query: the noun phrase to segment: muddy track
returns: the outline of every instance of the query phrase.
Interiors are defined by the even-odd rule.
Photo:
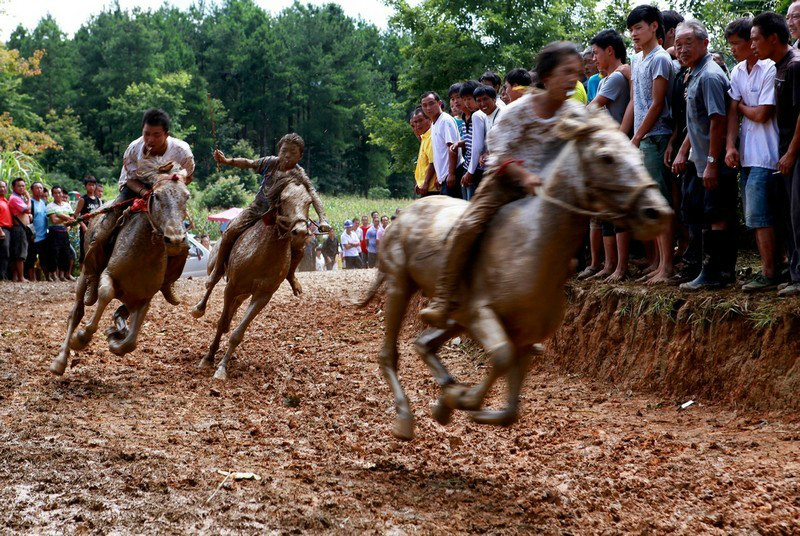
[[[436,386],[405,340],[401,348],[401,376],[417,415],[417,439],[403,444],[390,436],[394,406],[375,362],[382,330],[379,303],[360,313],[345,304],[369,286],[371,272],[303,274],[304,298],[291,297],[286,284],[252,326],[229,369],[230,380],[222,385],[195,367],[211,340],[221,292],[217,292],[205,319],[192,320],[188,306],[170,307],[159,297],[152,308],[137,351],[121,359],[111,355],[99,337],[61,379],[46,370],[60,343],[72,290],[68,284],[1,285],[0,318],[0,533],[363,533],[563,533],[791,534],[800,532],[800,427],[796,415],[744,412],[701,403],[677,412],[674,400],[615,388],[612,384],[561,374],[545,361],[536,366],[525,387],[521,422],[508,430],[476,426],[460,414],[445,428],[432,421],[428,405],[436,398]],[[447,346],[443,359],[462,382],[474,382],[486,371],[483,357],[468,344]],[[263,480],[228,482],[208,501],[223,479],[218,470],[255,472]],[[187,305],[201,296],[201,281],[182,281],[178,289]]]

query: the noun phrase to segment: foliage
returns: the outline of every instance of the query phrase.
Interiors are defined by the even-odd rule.
[[[241,178],[235,175],[228,175],[220,178],[212,184],[207,187],[202,196],[205,207],[212,209],[224,209],[241,206],[248,202],[252,196],[248,194],[241,181]]]
[[[34,181],[42,180],[44,172],[42,168],[35,159],[19,151],[5,151],[0,153],[0,180],[5,181],[9,186],[12,179],[19,177],[25,178],[28,184]]]
[[[367,199],[355,196],[331,196],[322,194],[321,199],[329,222],[336,230],[339,235],[343,230],[343,224],[345,220],[365,215],[369,216],[372,211],[377,210],[381,216],[385,215],[389,217],[395,214],[396,209],[402,209],[412,203],[413,199]]]
[[[55,110],[50,110],[45,119],[45,131],[58,143],[59,147],[46,150],[39,159],[43,166],[50,171],[63,173],[73,179],[79,179],[88,174],[97,175],[98,168],[102,163],[102,157],[99,151],[94,147],[93,140],[82,131],[83,127],[72,109],[67,106],[62,115],[57,115]]]
[[[369,190],[367,198],[371,200],[384,199],[389,199],[391,196],[391,192],[386,188],[378,187],[374,187]]]
[[[48,149],[59,149],[58,144],[48,135],[42,132],[36,132],[16,126],[13,119],[9,113],[5,112],[0,115],[0,151],[18,151],[27,155],[35,155]]]

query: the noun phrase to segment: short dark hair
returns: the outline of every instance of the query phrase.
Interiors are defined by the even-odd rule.
[[[144,113],[142,121],[142,128],[146,125],[153,126],[162,126],[165,132],[169,132],[170,128],[170,120],[169,116],[165,111],[155,108],[151,108]]]
[[[437,102],[441,102],[441,99],[439,95],[434,91],[425,91],[420,97],[420,102],[425,98],[429,96],[433,96],[433,97]]]
[[[512,86],[530,86],[532,81],[530,75],[526,69],[516,68],[508,72],[505,77],[505,81],[509,83]]]
[[[50,190],[54,192],[57,189],[61,191],[63,193],[67,191],[60,185],[53,185]]]
[[[629,29],[639,22],[644,22],[649,25],[654,22],[658,23],[658,27],[656,31],[657,38],[665,39],[664,19],[661,12],[655,5],[639,5],[631,11],[626,20],[626,27]]]
[[[461,84],[460,95],[462,97],[468,96],[472,97],[474,96],[474,92],[481,84],[476,80],[469,80]]]
[[[790,39],[790,34],[787,22],[783,16],[773,12],[765,12],[756,16],[752,22],[752,26],[758,27],[762,36],[769,37],[773,35],[777,35],[778,39],[781,44],[788,44]]]
[[[278,143],[278,149],[280,150],[281,146],[286,143],[293,144],[299,148],[301,155],[304,151],[304,142],[303,138],[299,135],[295,133],[288,133],[281,138]]]
[[[549,44],[543,48],[537,57],[534,71],[540,83],[569,56],[574,56],[582,61],[582,56],[577,47],[574,43],[563,41],[558,41]]]
[[[492,86],[481,85],[475,89],[473,93],[473,97],[477,99],[478,97],[483,96],[487,96],[494,100],[497,96],[497,92],[495,90]]]
[[[680,23],[684,22],[684,18],[681,14],[674,10],[665,10],[660,12],[663,19],[664,31],[665,33],[671,30],[676,28]]]
[[[457,94],[459,97],[462,84],[460,83],[453,83],[449,88],[448,94],[448,98],[452,98],[453,94]]]
[[[487,71],[479,78],[479,82],[482,83],[486,81],[490,83],[494,87],[499,87],[501,84],[501,80],[498,74],[492,71]]]
[[[734,36],[737,36],[747,41],[751,40],[751,31],[753,24],[753,17],[744,17],[735,20],[727,25],[725,29],[725,38],[728,39]]]
[[[605,29],[600,32],[591,40],[590,45],[595,45],[599,48],[604,50],[609,47],[612,47],[616,58],[625,63],[627,53],[623,38],[618,32],[613,29]]]
[[[97,179],[92,175],[86,175],[83,180],[84,184],[91,183],[97,183]]]
[[[421,106],[416,106],[412,111],[409,116],[409,121],[411,120],[418,115],[422,115],[426,117],[423,110]]]
[[[11,183],[12,189],[13,189],[15,185],[19,182],[25,182],[25,179],[21,177],[17,177],[13,179],[12,179]]]

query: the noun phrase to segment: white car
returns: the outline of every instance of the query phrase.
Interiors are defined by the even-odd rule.
[[[207,267],[210,251],[203,246],[197,237],[190,233],[187,234],[189,242],[189,255],[183,270],[181,277],[207,277]]]

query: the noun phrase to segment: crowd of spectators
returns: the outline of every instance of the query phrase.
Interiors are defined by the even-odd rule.
[[[395,219],[399,212],[399,207],[392,216],[380,215],[378,211],[373,211],[370,216],[364,215],[343,221],[343,233],[338,237],[335,229],[331,229],[324,238],[317,238],[312,227],[307,238],[305,255],[299,267],[300,271],[328,271],[341,269],[352,269],[373,268],[377,267],[379,246],[385,231]]]
[[[77,199],[75,204],[70,203],[69,194],[62,186],[54,185],[49,191],[42,182],[32,182],[29,192],[27,181],[22,178],[14,178],[9,185],[0,179],[0,280],[11,280],[15,282],[36,281],[74,280],[73,271],[76,259],[82,260],[86,224],[78,220],[79,217],[100,207],[102,190],[94,177],[88,176],[84,179],[86,193]],[[70,238],[69,229],[77,224],[79,228],[78,256]]]
[[[583,105],[604,108],[642,154],[643,164],[676,214],[666,231],[652,243],[632,243],[629,231],[605,221],[590,221],[585,248],[579,255],[579,278],[617,282],[631,277],[632,251],[640,253],[638,280],[647,284],[674,284],[687,291],[728,287],[736,283],[737,246],[743,241],[741,223],[754,232],[762,270],[740,282],[745,292],[777,290],[780,296],[800,295],[800,172],[797,156],[800,151],[800,0],[791,4],[785,17],[772,12],[732,20],[724,31],[730,54],[709,51],[709,34],[701,21],[650,5],[639,5],[628,14],[626,23],[634,50],[628,51],[623,36],[611,28],[602,31],[576,52],[583,57],[584,78],[569,95]],[[497,121],[524,94],[546,88],[534,69],[510,69],[502,80],[495,72],[484,72],[478,79],[455,83],[448,90],[448,107],[434,90],[423,93],[418,106],[410,114],[410,126],[420,143],[415,172],[415,191],[418,196],[443,195],[470,200],[479,188],[491,149],[487,136]],[[733,68],[729,71],[725,58],[732,58]]]

